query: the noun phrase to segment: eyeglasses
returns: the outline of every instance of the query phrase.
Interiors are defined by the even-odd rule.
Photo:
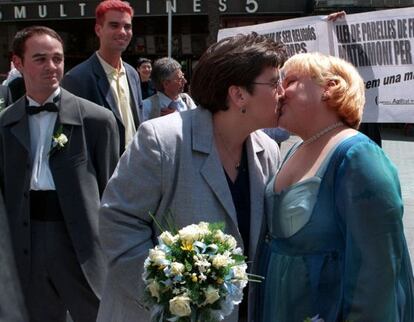
[[[284,73],[283,72],[279,70],[279,76],[275,81],[267,82],[252,82],[252,84],[259,85],[267,85],[274,89],[277,89],[280,84],[281,86],[281,82],[282,82],[284,77]]]
[[[280,82],[280,78],[277,79],[277,80],[270,82],[252,82],[252,84],[259,85],[267,85],[273,88],[273,89],[277,89],[278,85],[279,87]]]
[[[167,80],[180,82],[185,81],[186,81],[184,74],[180,74],[180,75],[175,76],[177,77],[167,79]]]

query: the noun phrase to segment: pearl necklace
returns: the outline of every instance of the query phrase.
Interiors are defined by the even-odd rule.
[[[310,144],[317,140],[325,134],[343,125],[343,122],[338,122],[336,123],[331,125],[323,129],[312,136],[308,139],[302,142],[302,146]]]

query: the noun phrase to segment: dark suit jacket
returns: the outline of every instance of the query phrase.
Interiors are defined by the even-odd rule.
[[[55,127],[55,132],[61,125],[68,141],[64,147],[50,152],[49,163],[65,222],[81,267],[91,287],[99,298],[104,280],[106,267],[104,258],[98,238],[98,212],[101,195],[117,163],[119,152],[119,142],[115,119],[112,113],[88,101],[75,96],[62,89],[58,118]],[[13,104],[0,115],[0,183],[8,216],[17,265],[23,288],[27,288],[30,265],[30,218],[29,199],[30,181],[32,170],[30,151],[30,135],[27,115],[25,109],[25,97]]]
[[[92,56],[66,73],[62,81],[62,87],[76,95],[91,101],[107,108],[113,112],[116,118],[119,130],[120,142],[120,152],[123,153],[125,146],[125,130],[119,110],[116,103],[116,99],[111,91],[110,84],[103,68],[95,52]],[[131,97],[131,108],[136,128],[138,128],[140,122],[139,117],[139,109],[142,109],[142,99],[139,76],[136,70],[131,66],[124,62],[124,66],[126,71]]]
[[[2,288],[0,294],[0,321],[13,322],[24,322],[28,321],[20,284],[18,277],[12,246],[10,238],[9,227],[2,196],[0,195],[0,284]]]
[[[25,85],[23,77],[16,77],[16,78],[10,81],[7,85],[9,87],[11,94],[12,101],[11,103],[16,101],[25,94],[26,90],[25,89]]]
[[[1,85],[0,86],[0,111],[4,109],[4,108],[8,106],[12,103],[12,99],[10,90],[7,86]]]

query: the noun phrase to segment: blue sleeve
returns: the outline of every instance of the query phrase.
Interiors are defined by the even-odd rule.
[[[398,175],[395,167],[385,155],[382,149],[369,142],[359,142],[350,148],[339,167],[336,179],[335,202],[345,240],[345,248],[343,274],[343,320],[358,322],[369,321],[395,322],[400,321],[398,317],[398,298],[399,278],[403,256],[408,256],[405,241],[402,222],[403,206]]]

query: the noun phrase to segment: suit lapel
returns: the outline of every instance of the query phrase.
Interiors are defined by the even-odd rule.
[[[192,126],[193,150],[207,154],[206,155],[206,159],[200,171],[202,176],[213,192],[235,225],[237,227],[237,217],[235,208],[233,203],[232,198],[219,157],[214,145],[212,122],[211,112],[199,108],[193,115]]]
[[[18,100],[8,111],[10,112],[5,115],[3,122],[4,126],[10,126],[10,132],[15,136],[17,141],[24,147],[28,154],[30,153],[30,134],[29,129],[28,118],[25,110],[26,102],[24,96]]]
[[[54,136],[62,126],[62,133],[67,137],[68,141],[66,144],[67,145],[71,144],[71,138],[73,130],[73,126],[82,126],[82,122],[78,105],[72,94],[61,88],[61,98],[59,106],[59,113],[55,123],[53,134]],[[51,139],[51,144],[52,146],[50,152],[50,160],[52,161],[56,155],[57,149],[53,147],[53,139]]]
[[[98,58],[96,53],[95,53],[92,60],[92,68],[94,73],[97,77],[97,81],[99,89],[103,97],[105,97],[107,104],[118,120],[122,123],[122,119],[119,111],[117,105],[116,99],[111,88],[105,72]]]
[[[254,258],[253,255],[256,249],[262,224],[264,217],[264,199],[265,181],[266,179],[263,170],[261,160],[264,149],[254,134],[251,134],[248,139],[246,144],[248,159],[248,163],[250,186],[251,213],[250,214],[250,239],[249,244],[250,254],[249,258]]]
[[[134,80],[136,80],[136,78],[133,73],[136,72],[130,68],[131,67],[126,64],[124,64],[125,72],[126,70],[127,79],[129,87],[130,95],[130,102],[133,116],[134,120],[135,126],[138,127],[140,123],[138,116],[138,110],[140,107],[136,105],[139,104],[139,98],[138,89],[140,88],[140,84]]]

